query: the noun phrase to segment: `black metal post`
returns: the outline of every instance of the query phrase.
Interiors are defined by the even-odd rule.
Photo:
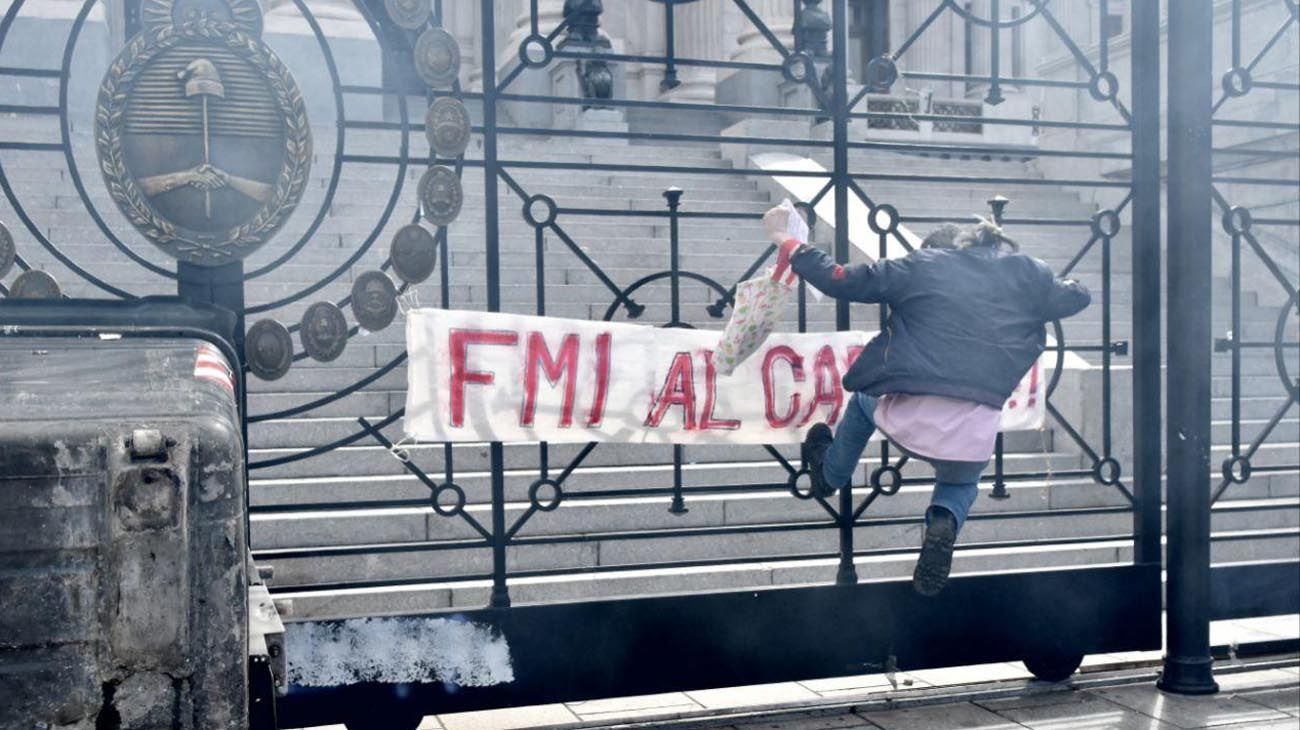
[[[500,258],[498,212],[498,171],[496,127],[497,97],[494,0],[481,0],[481,47],[484,181],[486,273],[489,311],[500,312]],[[510,601],[506,580],[506,541],[504,478],[504,450],[501,442],[492,442],[489,447],[491,478],[491,492],[493,551],[493,585],[489,605],[494,608],[508,608]]]
[[[849,262],[848,215],[849,172],[848,155],[847,33],[848,18],[847,0],[833,0],[832,27],[832,116],[834,147],[834,166],[832,177],[834,182],[835,220],[834,254],[837,262],[844,264]],[[858,578],[853,559],[853,534],[854,512],[850,482],[839,493],[840,561],[835,582],[840,585],[856,585]],[[850,315],[848,301],[836,300],[836,328],[841,331],[850,329]]]
[[[1167,312],[1168,320],[1168,421],[1166,435],[1168,460],[1167,559],[1167,631],[1164,670],[1157,686],[1166,691],[1184,694],[1217,693],[1209,647],[1210,574],[1210,448],[1212,331],[1211,154],[1213,4],[1197,2],[1171,2],[1168,12],[1168,224],[1169,238]]]
[[[238,374],[238,394],[244,443],[246,448],[248,443],[247,422],[247,380],[244,343],[245,325],[244,309],[245,305],[242,261],[235,261],[216,267],[199,266],[185,261],[177,261],[177,293],[180,298],[189,302],[215,305],[235,314],[236,319],[234,347],[240,361],[231,364]]]
[[[680,267],[679,244],[679,211],[680,201],[683,191],[676,187],[670,187],[663,192],[663,196],[667,202],[669,214],[670,240],[670,278],[671,289],[670,300],[671,313],[669,326],[678,327],[683,325],[680,315]]]
[[[1131,75],[1133,172],[1131,237],[1132,241],[1133,443],[1134,538],[1135,562],[1142,564],[1161,562],[1161,486],[1162,474],[1161,409],[1161,293],[1160,45],[1160,20],[1158,3],[1136,3],[1132,9],[1132,66]]]
[[[991,38],[990,51],[990,85],[984,101],[991,105],[997,105],[1003,102],[1004,98],[1001,92],[1000,70],[1001,50],[1001,40],[1000,7],[999,0],[990,0],[990,19],[991,24],[990,31]]]
[[[665,74],[660,84],[660,91],[667,91],[677,87],[681,83],[677,76],[675,60],[675,23],[674,12],[676,3],[672,0],[665,0],[664,4],[665,20]]]
[[[866,43],[864,51],[865,60],[864,64],[876,59],[886,56],[889,52],[889,0],[869,0],[867,10],[865,39]],[[868,77],[863,80],[872,86],[872,90],[883,93],[888,92],[888,87],[880,83],[877,79]]]
[[[681,327],[685,326],[680,317],[680,280],[679,211],[680,201],[683,191],[675,186],[664,190],[663,196],[668,204],[670,225],[670,283],[671,287],[670,300],[671,313],[669,327]],[[673,445],[673,493],[669,513],[682,515],[689,511],[684,502],[682,468],[684,457],[684,447],[680,445]]]

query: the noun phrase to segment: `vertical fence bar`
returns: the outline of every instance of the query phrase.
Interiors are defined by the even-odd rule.
[[[1161,292],[1160,45],[1160,17],[1158,3],[1135,3],[1132,7],[1132,56],[1131,81],[1133,174],[1131,226],[1132,264],[1133,438],[1134,541],[1135,561],[1141,565],[1161,562],[1162,413],[1161,373]]]
[[[500,251],[498,211],[498,175],[496,122],[497,86],[496,76],[494,0],[481,0],[481,45],[483,137],[486,278],[489,312],[500,312]],[[510,601],[506,580],[506,542],[504,478],[504,450],[501,442],[492,442],[490,446],[491,498],[493,549],[493,585],[489,605],[495,608],[509,607]]]
[[[680,201],[683,191],[674,186],[665,190],[663,194],[669,208],[670,236],[670,301],[671,313],[669,327],[685,327],[681,319],[680,308],[680,266],[679,211]],[[686,514],[689,510],[684,504],[682,466],[684,459],[684,447],[680,445],[673,445],[673,494],[669,510],[673,514]]]
[[[678,327],[683,325],[680,315],[680,253],[679,230],[679,211],[680,201],[683,190],[674,186],[667,189],[662,194],[667,203],[669,215],[670,273],[670,319],[669,326]]]
[[[848,154],[847,34],[847,0],[833,0],[832,35],[832,80],[833,86],[832,117],[834,144],[832,179],[834,183],[835,219],[834,252],[836,261],[841,264],[849,263],[848,214],[849,173]],[[840,560],[836,580],[839,585],[856,584],[858,579],[853,559],[853,507],[851,481],[839,493]],[[842,331],[850,328],[849,302],[841,299],[836,301],[836,330]]]
[[[1210,571],[1210,441],[1212,344],[1211,151],[1213,3],[1177,2],[1169,4],[1168,97],[1168,224],[1169,238],[1167,308],[1168,318],[1168,360],[1167,389],[1170,394],[1166,437],[1168,458],[1167,631],[1164,670],[1158,685],[1163,690],[1183,694],[1209,694],[1217,691],[1209,648]]]
[[[184,261],[177,261],[177,296],[188,302],[213,305],[233,312],[236,316],[235,336],[236,340],[233,344],[241,362],[230,364],[239,375],[237,388],[241,417],[241,435],[247,449],[248,439],[247,376],[244,362],[245,298],[243,261],[236,261],[214,267],[201,266]]]
[[[675,2],[671,0],[664,0],[665,22],[665,73],[660,85],[661,91],[667,91],[681,85],[677,75],[675,56]]]

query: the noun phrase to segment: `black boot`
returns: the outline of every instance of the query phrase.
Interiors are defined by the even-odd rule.
[[[923,596],[932,597],[940,593],[946,584],[950,572],[954,547],[958,529],[956,518],[949,510],[939,507],[931,507],[928,513],[929,519],[923,544],[914,573],[913,582],[914,589]]]
[[[824,457],[833,440],[832,430],[824,423],[816,423],[807,433],[801,448],[801,457],[810,474],[811,482],[811,491],[814,496],[828,498],[834,495],[837,490],[825,482],[822,471]]]

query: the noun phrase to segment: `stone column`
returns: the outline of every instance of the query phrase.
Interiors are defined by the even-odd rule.
[[[519,64],[519,46],[532,33],[531,10],[529,0],[496,0],[497,24],[496,30],[497,46],[496,60],[498,84]],[[545,127],[551,124],[552,111],[547,104],[524,102],[502,101],[498,108],[506,120],[526,127]],[[507,93],[527,95],[549,95],[553,92],[550,69],[545,68],[528,68],[521,73],[508,85]],[[563,19],[563,0],[538,0],[538,32],[543,36],[549,34]]]
[[[513,67],[518,57],[518,47],[532,33],[531,12],[529,0],[522,0],[516,9],[514,27],[504,44],[498,43],[498,74]],[[563,19],[563,0],[538,0],[538,32],[544,36],[550,33]],[[503,13],[498,16],[498,22],[502,22],[508,15]]]
[[[792,0],[751,0],[749,5],[764,22],[769,30],[789,49],[793,49],[793,35],[792,31],[794,20]],[[743,18],[743,29],[737,37],[738,45],[732,51],[731,60],[740,62],[779,63],[781,59],[779,54],[748,18]]]
[[[698,2],[675,7],[675,43],[676,55],[683,58],[720,60],[723,55],[723,9],[722,0],[698,0]],[[714,102],[718,74],[717,69],[679,66],[677,70],[680,85],[663,93],[665,97],[679,101]]]
[[[480,40],[481,34],[479,4],[475,2],[443,2],[443,27],[457,39],[461,52],[461,80],[467,89],[474,88],[481,84]]]
[[[898,62],[899,68],[913,71],[961,73],[964,59],[964,34],[965,21],[954,13],[948,11],[921,34]],[[891,11],[902,15],[903,24],[902,34],[891,38],[891,46],[895,48],[902,44],[928,16],[932,8],[916,6],[910,3],[895,3]],[[908,85],[932,92],[934,96],[941,98],[960,97],[964,95],[964,85],[959,82],[913,81],[903,82],[899,80],[892,93],[902,95],[904,87]],[[977,34],[985,29],[976,27]]]

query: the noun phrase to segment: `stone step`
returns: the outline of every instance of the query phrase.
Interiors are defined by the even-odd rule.
[[[1246,397],[1240,398],[1241,417],[1248,419],[1270,419],[1283,405],[1288,405],[1288,400],[1279,392],[1278,395]],[[1218,420],[1225,420],[1231,417],[1231,401],[1227,398],[1215,398],[1212,402],[1212,418]]]
[[[689,534],[689,528],[680,528],[684,534],[638,539],[635,532],[586,534],[572,542],[550,541],[507,549],[507,570],[614,568],[653,565],[660,562],[730,559],[739,561],[811,554],[835,555],[839,533],[826,522],[820,528],[738,532]],[[442,549],[420,549],[382,554],[320,555],[257,558],[259,562],[275,566],[274,588],[283,589],[311,583],[380,580],[441,579],[482,575],[491,571],[491,550],[485,547],[463,548],[448,546]],[[1047,543],[1065,538],[1120,538],[1132,533],[1132,517],[1121,513],[1081,513],[1065,510],[1026,516],[1010,513],[993,518],[975,511],[963,530],[962,543],[968,546],[1013,541],[1040,541]],[[919,545],[924,527],[919,514],[896,518],[867,517],[853,532],[855,550],[889,550]],[[1238,503],[1227,503],[1218,510],[1219,521],[1231,523],[1215,529],[1221,533],[1281,531],[1293,536],[1300,535],[1300,510],[1291,508],[1243,510]],[[1273,527],[1247,527],[1249,522],[1277,525]]]
[[[509,584],[513,604],[521,604],[704,591],[755,589],[783,585],[822,584],[833,582],[839,561],[833,557],[814,560],[789,560],[735,563],[716,567],[630,570],[564,577],[510,578]],[[424,612],[486,605],[492,584],[488,580],[448,582],[435,581],[396,588],[277,592],[277,597],[292,598],[296,620]],[[976,548],[959,543],[954,559],[953,575],[1000,570],[1024,570],[1120,563],[1132,561],[1131,540],[1114,540],[1040,548]],[[1264,532],[1246,541],[1236,534],[1220,533],[1212,543],[1212,556],[1217,563],[1294,557],[1300,546],[1300,538],[1291,532]],[[916,553],[903,554],[859,557],[854,560],[859,580],[910,579]]]
[[[428,489],[406,469],[387,449],[380,446],[360,445],[344,447],[294,463],[254,470],[250,490],[252,504],[294,504],[306,502],[357,502],[398,499],[428,499]],[[577,492],[671,489],[674,470],[667,464],[640,466],[582,466],[572,472],[565,484],[566,490]],[[683,464],[682,481],[684,486],[786,485],[788,474],[776,461],[760,462],[743,461]],[[1057,472],[1078,467],[1080,458],[1070,453],[1008,453],[1003,461],[1007,473],[1051,470]],[[486,468],[471,471],[469,465],[456,463],[455,482],[464,488],[471,502],[487,499],[490,475]],[[432,476],[443,473],[443,445],[419,445],[406,449],[412,462]],[[507,498],[523,500],[538,475],[537,468],[507,469],[504,476]],[[250,461],[289,456],[299,450],[275,449],[250,449]],[[906,475],[924,479],[934,474],[927,463],[909,462]]]
[[[1268,434],[1265,443],[1285,443],[1300,444],[1300,420],[1293,416],[1279,421]],[[1242,419],[1240,423],[1241,440],[1247,445],[1253,442],[1269,423],[1269,419]],[[1217,444],[1231,443],[1232,423],[1230,419],[1212,421],[1212,441]]]
[[[827,512],[816,502],[795,499],[782,492],[756,492],[724,495],[693,495],[686,501],[687,513],[671,513],[668,497],[585,500],[565,499],[555,511],[531,515],[517,533],[520,537],[589,535],[595,533],[669,530],[742,525],[765,525],[782,523],[827,524]],[[251,543],[254,550],[472,539],[479,534],[461,517],[436,514],[430,505],[363,509],[311,509],[255,513],[251,519]],[[1050,482],[1012,482],[1008,487],[1009,499],[1000,500],[989,498],[990,485],[986,482],[974,506],[975,514],[987,516],[1031,511],[1127,506],[1127,498],[1115,489],[1086,480],[1063,480]],[[1240,496],[1229,489],[1223,509],[1215,510],[1215,526],[1217,530],[1272,529],[1300,526],[1300,505],[1293,496],[1269,497]],[[877,499],[864,514],[869,518],[907,518],[921,515],[929,504],[932,488],[927,484],[904,487],[896,496]],[[491,506],[481,504],[467,506],[465,511],[483,526],[491,522]],[[513,526],[529,508],[528,502],[506,504],[505,523]],[[1226,509],[1230,504],[1251,509]]]
[[[258,422],[250,425],[250,446],[255,449],[283,449],[306,448],[339,440],[360,430],[357,417],[304,417]],[[656,464],[671,463],[672,450],[667,446],[626,443],[604,443],[591,452],[582,463],[589,466]],[[728,462],[770,459],[769,454],[760,446],[734,445],[701,445],[684,447],[684,458],[690,463]],[[1054,432],[1049,428],[1045,434],[1035,431],[1009,432],[1004,435],[1004,448],[1009,453],[1051,451],[1054,443]],[[487,468],[487,444],[466,442],[453,444],[454,460],[459,469],[481,470]],[[537,444],[506,444],[505,462],[509,468],[534,468],[539,464]],[[552,465],[563,466],[573,459],[585,444],[552,444],[548,451]],[[394,442],[402,438],[401,422],[397,422],[383,431]],[[788,458],[798,460],[798,448],[794,444],[776,447]],[[376,414],[364,416],[372,423],[379,422],[384,416]]]
[[[355,418],[357,414],[390,414],[404,407],[405,401],[405,393],[396,391],[380,391],[362,390],[312,410],[311,415],[321,417],[350,417]],[[263,415],[280,412],[286,409],[295,407],[333,395],[333,391],[327,393],[311,393],[291,394],[251,392],[248,397],[250,417],[256,418]]]
[[[558,578],[546,577],[509,579],[509,587],[513,605],[634,596],[766,588],[782,585],[825,583],[833,581],[839,561],[831,559],[736,563],[717,567],[609,571],[600,573],[596,579],[588,576]],[[447,582],[430,582],[398,588],[348,589],[322,591],[286,591],[276,595],[293,600],[294,616],[285,621],[424,612],[486,606],[491,587],[490,580]],[[1131,559],[1130,543],[1113,541],[1073,546],[1071,550],[1033,551],[1022,549],[959,549],[955,556],[954,575],[1015,568],[1024,569],[1111,563]],[[910,578],[915,562],[915,553],[898,555],[859,557],[854,562],[861,581]]]

